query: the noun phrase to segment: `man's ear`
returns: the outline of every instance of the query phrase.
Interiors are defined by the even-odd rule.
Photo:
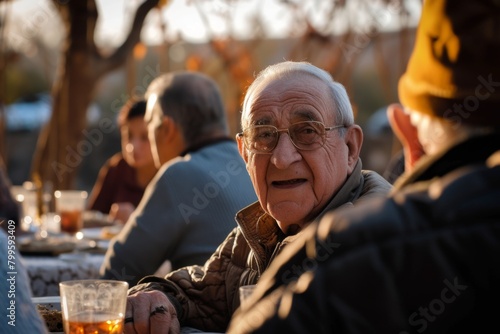
[[[345,136],[345,142],[348,148],[348,173],[350,174],[354,169],[359,158],[360,153],[363,141],[363,134],[362,130],[360,126],[355,124],[348,127]]]
[[[165,138],[165,140],[169,143],[174,142],[178,143],[177,142],[180,138],[183,139],[183,135],[181,130],[178,125],[174,122],[173,118],[172,118],[168,116],[164,116],[162,119],[162,125],[159,131],[163,131],[162,134]]]
[[[405,162],[405,171],[410,171],[415,163],[424,155],[424,150],[418,138],[418,133],[416,128],[411,124],[410,116],[404,112],[403,106],[396,104],[390,104],[387,110],[387,114],[389,122],[393,131],[402,144],[404,152]]]
[[[174,131],[173,131],[175,127],[175,124],[171,118],[167,116],[164,116],[161,121],[162,123],[160,129],[159,127],[159,131],[162,131],[162,135],[166,137],[172,136]]]
[[[162,119],[162,125],[158,129],[159,132],[158,137],[161,138],[161,142],[164,148],[165,155],[170,159],[178,156],[182,152],[186,149],[186,143],[185,143],[182,131],[172,118],[165,115]]]
[[[243,141],[243,137],[239,134],[236,134],[236,140],[238,148],[239,153],[245,162],[246,164],[248,161],[248,153],[246,149]]]

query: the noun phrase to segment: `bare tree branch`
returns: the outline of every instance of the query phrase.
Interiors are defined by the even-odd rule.
[[[159,4],[159,0],[145,0],[138,8],[131,27],[130,32],[125,41],[115,51],[111,56],[102,59],[102,61],[97,63],[96,69],[101,73],[106,73],[123,65],[136,44],[140,41],[141,30],[145,19],[150,10]]]

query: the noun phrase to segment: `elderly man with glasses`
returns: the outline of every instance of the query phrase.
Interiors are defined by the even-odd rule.
[[[283,62],[269,67],[260,73],[247,91],[243,105],[241,121],[243,131],[237,135],[238,149],[244,160],[258,198],[257,202],[241,210],[236,217],[238,224],[204,266],[191,266],[175,271],[164,278],[146,277],[129,293],[125,333],[167,332],[176,333],[181,325],[209,331],[225,331],[234,312],[240,305],[238,290],[240,286],[256,284],[263,272],[284,247],[291,247],[305,226],[322,217],[324,213],[340,207],[355,205],[365,199],[386,195],[392,186],[377,173],[362,170],[359,157],[363,136],[361,128],[354,123],[354,117],[347,93],[342,85],[334,81],[328,73],[308,63],[302,62]],[[317,252],[332,253],[337,245],[325,244]],[[302,263],[296,267],[301,271]]]

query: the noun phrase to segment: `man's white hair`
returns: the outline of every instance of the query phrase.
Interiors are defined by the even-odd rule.
[[[321,80],[330,88],[331,94],[334,104],[334,109],[337,114],[336,117],[336,122],[339,126],[342,124],[348,126],[354,124],[354,115],[350,101],[344,86],[341,84],[335,81],[329,73],[307,62],[300,62],[286,61],[269,66],[261,71],[249,87],[243,101],[242,112],[245,116],[247,110],[249,101],[254,92],[260,85],[263,81],[269,78],[281,78],[297,73],[305,73],[313,76]],[[245,121],[242,117],[242,127],[245,128]]]

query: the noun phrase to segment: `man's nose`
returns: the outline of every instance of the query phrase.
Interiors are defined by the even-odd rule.
[[[293,163],[301,159],[302,157],[293,143],[287,131],[279,132],[278,142],[272,153],[271,161],[277,168],[281,169],[285,169]]]

